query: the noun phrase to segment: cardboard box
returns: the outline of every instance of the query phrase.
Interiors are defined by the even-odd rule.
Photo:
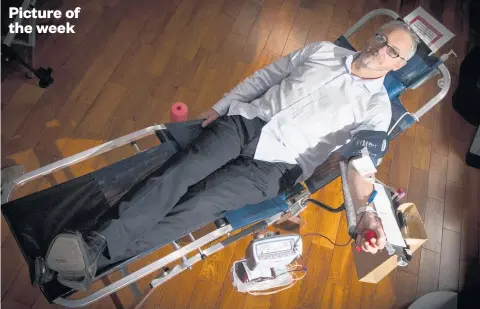
[[[353,242],[352,247],[353,256],[357,274],[359,281],[371,283],[377,283],[398,267],[397,260],[397,255],[389,256],[387,251],[385,250],[376,254],[372,254],[364,252],[357,252],[355,249],[355,245]],[[409,245],[413,255],[415,255],[417,251],[427,240],[427,233],[420,215],[414,203],[405,203],[400,205],[397,212],[401,212],[407,215],[406,216],[407,228],[402,231],[403,236],[407,244]]]

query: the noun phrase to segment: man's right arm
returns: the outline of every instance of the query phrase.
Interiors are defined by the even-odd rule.
[[[299,66],[303,63],[325,43],[317,42],[308,45],[287,55],[282,57],[251,75],[244,80],[229,92],[225,94],[221,100],[213,106],[213,110],[217,112],[219,116],[227,113],[232,101],[238,101],[248,103],[252,101],[264,93],[273,86],[278,84]]]

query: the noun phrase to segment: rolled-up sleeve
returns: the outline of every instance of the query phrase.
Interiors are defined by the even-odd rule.
[[[317,42],[308,45],[280,58],[263,68],[257,71],[253,74],[245,79],[229,92],[224,95],[223,98],[216,103],[212,108],[220,115],[226,115],[233,100],[248,103],[249,103],[263,94],[271,87],[278,84],[319,49],[320,49],[324,42]]]

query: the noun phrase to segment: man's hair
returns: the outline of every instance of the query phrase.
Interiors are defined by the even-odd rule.
[[[405,58],[406,62],[407,61],[412,58],[415,54],[420,40],[416,34],[409,25],[404,22],[398,20],[394,20],[387,23],[382,26],[377,32],[381,32],[392,29],[402,29],[408,33],[411,39],[412,43],[412,48]]]

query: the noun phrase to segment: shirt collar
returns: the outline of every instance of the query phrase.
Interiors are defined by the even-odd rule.
[[[363,79],[359,77],[353,75],[351,70],[353,61],[360,53],[361,52],[356,52],[352,54],[347,56],[344,56],[345,65],[346,67],[346,71],[355,78],[357,82],[361,84],[371,93],[380,92],[382,89],[384,81],[384,76],[379,78],[373,79]]]

